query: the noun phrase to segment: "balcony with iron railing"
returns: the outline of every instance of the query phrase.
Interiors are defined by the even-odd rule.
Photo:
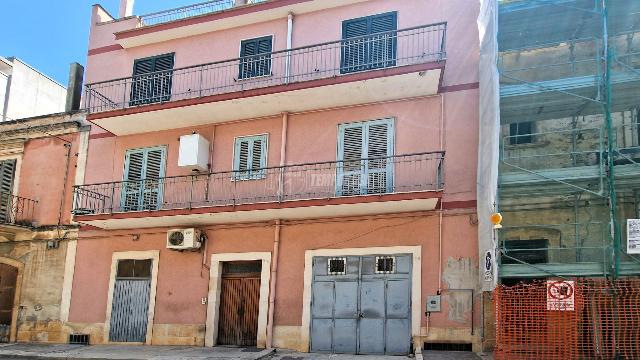
[[[253,169],[245,171],[230,171],[129,181],[122,181],[76,186],[73,213],[89,223],[95,215],[118,214],[125,218],[127,213],[155,213],[165,217],[170,210],[182,209],[187,210],[208,209],[212,212],[221,211],[239,211],[238,206],[260,204],[265,209],[275,209],[281,207],[296,207],[300,208],[318,206],[318,202],[304,203],[313,200],[328,201],[335,206],[345,200],[349,204],[374,201],[383,201],[385,195],[406,194],[402,199],[423,198],[437,198],[436,192],[443,190],[443,172],[444,152],[428,152],[357,160],[310,163]],[[428,196],[417,196],[416,193],[429,193]],[[434,201],[430,206],[436,206]]]
[[[0,227],[5,226],[16,226],[29,228],[33,227],[35,209],[38,201],[10,194],[0,193]]]
[[[273,100],[290,108],[277,110],[305,110],[300,105],[313,109],[320,105],[326,94],[310,93],[310,89],[331,85],[338,85],[331,90],[334,95],[344,91],[344,96],[336,97],[342,101],[359,98],[356,89],[344,87],[349,83],[370,81],[360,91],[367,94],[367,101],[385,100],[376,97],[384,96],[407,97],[437,93],[441,73],[445,59],[446,23],[438,23],[362,36],[285,50],[191,66],[88,84],[85,93],[85,107],[90,113],[89,120],[119,117],[152,110],[172,109],[194,105],[229,101],[252,96],[276,94],[294,90],[300,90],[285,99]],[[389,95],[388,82],[378,84],[370,79],[406,74],[421,74],[415,77],[398,79],[399,84],[417,83]],[[260,116],[271,115],[274,107],[264,105],[267,101],[262,101],[262,105],[243,103],[241,111],[225,108],[226,113],[254,111],[243,116]],[[100,125],[115,133],[128,133],[125,127],[131,125],[130,118],[117,125],[110,121]],[[166,128],[195,125],[197,120],[189,121],[191,114],[171,115],[185,119],[185,124],[158,125]],[[213,114],[209,121],[216,121],[216,116],[225,116],[220,109],[206,109]],[[160,124],[162,120],[154,122]]]

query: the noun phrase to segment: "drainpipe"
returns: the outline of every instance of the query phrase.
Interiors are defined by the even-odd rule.
[[[440,201],[439,220],[439,232],[438,237],[439,235],[438,252],[439,250],[438,259],[438,289],[437,294],[440,295],[442,291],[442,271],[443,273],[442,265],[443,261],[442,260],[442,239],[443,241],[442,234],[443,212],[443,208],[442,197]]]
[[[287,85],[290,81],[291,71],[291,60],[292,54],[290,50],[292,49],[292,44],[293,22],[294,16],[291,12],[288,14],[287,25],[287,50],[288,50],[286,59],[285,68],[285,77]]]
[[[278,195],[279,201],[282,201],[284,198],[284,194],[285,190],[284,186],[285,178],[285,169],[284,167],[286,163],[286,149],[288,128],[288,124],[289,112],[283,112],[282,115],[281,141],[279,172]]]
[[[71,143],[61,138],[61,140],[65,141],[64,147],[67,149],[65,164],[65,170],[63,184],[62,194],[60,203],[57,223],[58,233],[62,222],[62,216],[64,205],[66,198],[66,193],[68,177],[69,168],[70,164],[71,148]]]
[[[270,287],[269,296],[268,322],[267,331],[267,337],[266,348],[273,348],[274,314],[274,310],[276,286],[278,259],[279,248],[281,229],[281,221],[278,219],[275,224],[274,241],[273,253],[271,267]]]

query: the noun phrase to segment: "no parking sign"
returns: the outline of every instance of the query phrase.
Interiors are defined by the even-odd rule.
[[[555,281],[549,280],[547,283],[547,311],[575,311],[575,292],[574,281]]]

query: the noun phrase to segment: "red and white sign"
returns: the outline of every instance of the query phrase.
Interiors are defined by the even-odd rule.
[[[559,281],[549,280],[547,283],[547,311],[575,311],[575,292],[574,281]]]

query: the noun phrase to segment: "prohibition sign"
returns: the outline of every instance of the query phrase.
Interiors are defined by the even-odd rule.
[[[561,301],[565,300],[570,299],[573,295],[574,290],[572,284],[564,281],[557,281],[549,284],[548,288],[548,296],[553,299]]]

